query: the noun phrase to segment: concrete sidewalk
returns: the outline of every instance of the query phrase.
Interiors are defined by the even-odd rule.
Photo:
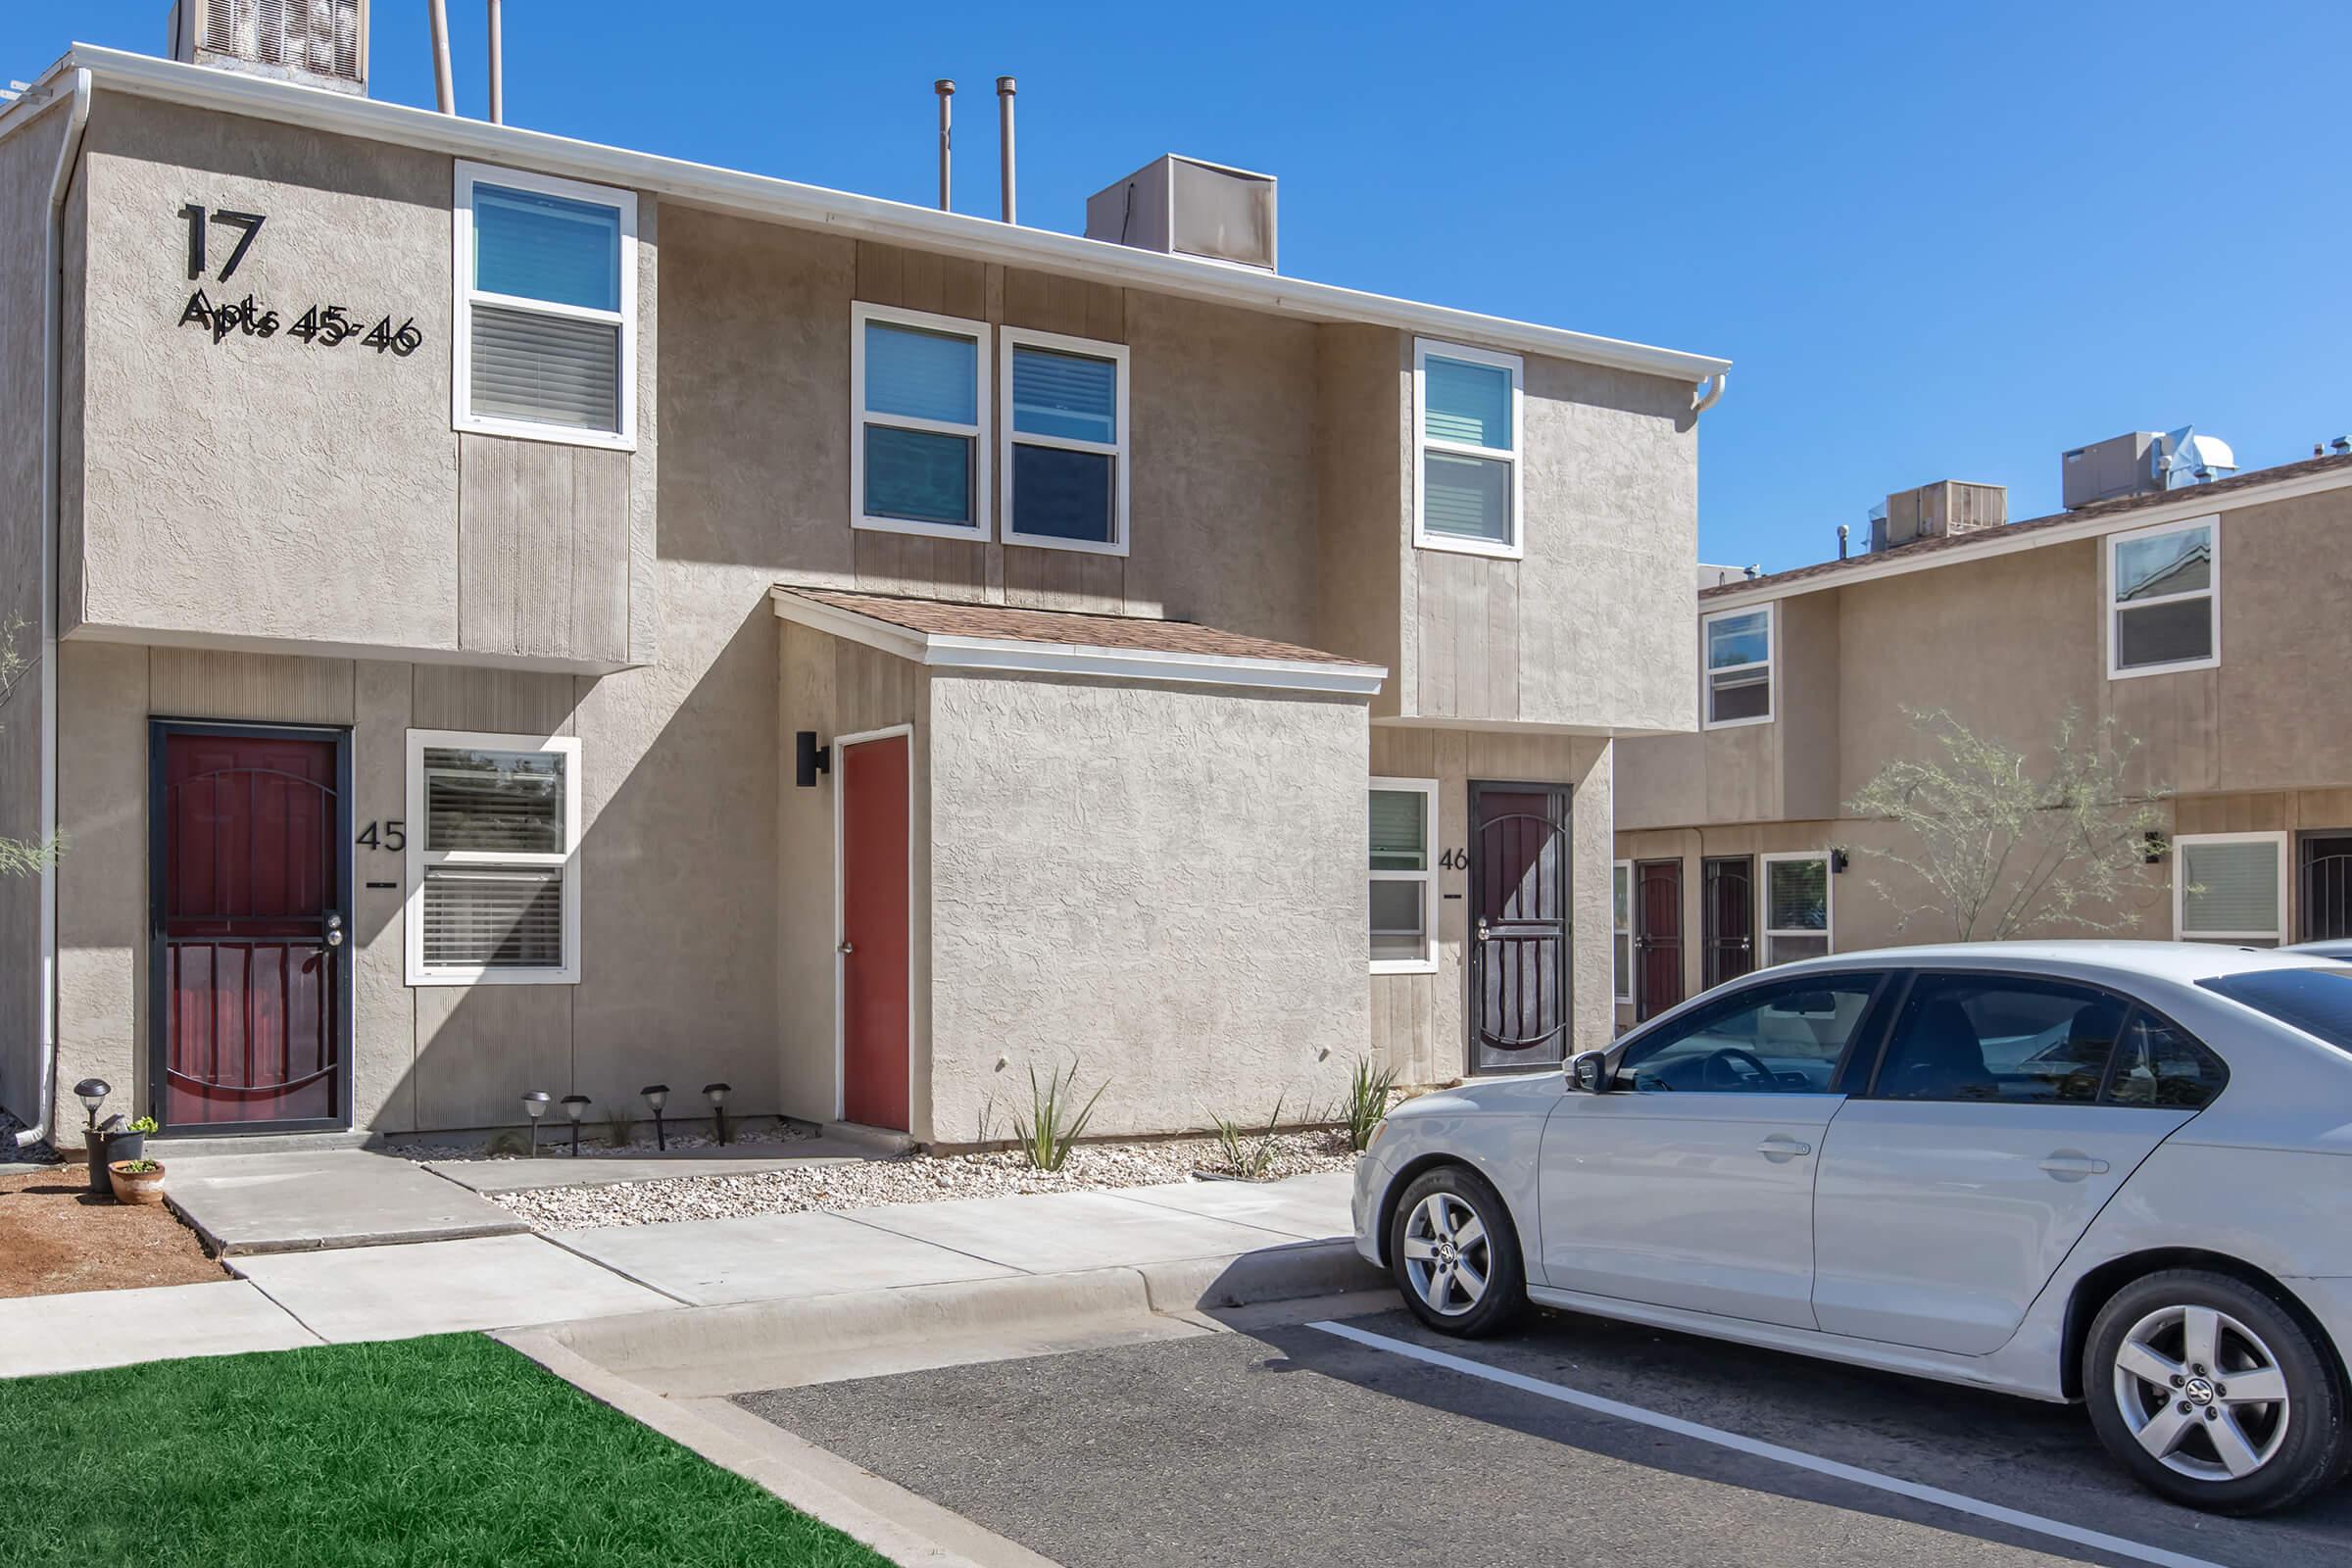
[[[403,1207],[377,1195],[372,1217],[341,1227],[337,1235],[377,1234],[392,1218],[417,1229],[481,1222],[469,1205],[496,1210],[502,1233],[366,1245],[289,1242],[276,1193],[300,1175],[295,1159],[383,1159],[345,1151],[321,1156],[254,1156],[246,1172],[224,1171],[191,1204],[235,1235],[276,1250],[232,1251],[224,1259],[240,1280],[212,1285],[0,1301],[0,1378],[191,1354],[589,1321],[657,1322],[666,1313],[797,1303],[843,1319],[830,1332],[847,1335],[896,1298],[920,1319],[950,1295],[963,1321],[1018,1333],[1023,1315],[1054,1296],[1042,1282],[1095,1280],[1117,1270],[1142,1309],[1159,1313],[1360,1287],[1378,1280],[1342,1239],[1348,1233],[1348,1176],[1335,1172],[1260,1186],[1216,1183],[973,1200],[530,1235],[497,1206],[415,1167],[395,1181]]]
[[[525,1233],[528,1225],[506,1209],[404,1158],[352,1149],[167,1158],[169,1170],[168,1202],[224,1259],[246,1254],[370,1247]]]

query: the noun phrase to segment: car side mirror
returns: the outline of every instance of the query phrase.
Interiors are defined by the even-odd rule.
[[[1608,1080],[1607,1052],[1596,1050],[1578,1054],[1570,1060],[1568,1076],[1571,1087],[1577,1092],[1591,1094],[1607,1093]]]

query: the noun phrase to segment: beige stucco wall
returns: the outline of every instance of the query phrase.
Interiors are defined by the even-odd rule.
[[[1201,1128],[1210,1114],[1265,1117],[1281,1097],[1287,1118],[1335,1100],[1368,1035],[1364,975],[1366,720],[1362,702],[1219,690],[942,675],[931,682],[933,1062],[929,1133],[946,1144],[1008,1135],[1008,1114],[1027,1105],[1029,1066],[1043,1075],[1077,1059],[1084,1090],[1107,1083],[1092,1130],[1102,1134]]]
[[[93,106],[83,159],[85,266],[76,319],[87,360],[76,404],[77,500],[68,520],[68,628],[134,640],[300,642],[334,651],[437,652],[608,668],[651,657],[657,625],[650,584],[657,419],[658,204],[639,201],[638,448],[633,455],[455,433],[451,427],[453,160],[445,156],[104,93]],[[423,343],[406,358],[348,339],[330,349],[286,331],[312,306],[342,305],[364,333],[381,318],[416,322]],[[188,279],[187,203],[262,214],[266,221],[231,279],[218,279],[239,231],[214,224],[206,278]],[[216,306],[253,300],[281,318],[276,335],[213,334],[180,318],[195,289]]]
[[[1437,781],[1438,838],[1432,859],[1469,845],[1468,788],[1471,781],[1552,784],[1569,787],[1571,935],[1568,1054],[1605,1044],[1611,1035],[1608,859],[1611,848],[1612,743],[1598,738],[1375,725],[1371,740],[1371,771],[1374,776]],[[1467,1061],[1466,956],[1469,934],[1468,872],[1441,869],[1435,974],[1369,974],[1372,1054],[1408,1084],[1444,1083],[1462,1076]]]

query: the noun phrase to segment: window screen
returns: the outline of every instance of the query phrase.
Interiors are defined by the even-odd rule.
[[[513,979],[566,982],[577,978],[578,956],[569,949],[577,930],[578,743],[566,736],[549,739],[411,731],[408,850],[411,879],[408,971],[412,985]]]
[[[987,359],[985,326],[973,322],[967,331],[944,318],[907,318],[861,305],[854,311],[853,374],[858,385],[856,519],[859,526],[950,537],[980,532],[985,516],[982,448],[985,424],[982,373]]]
[[[2244,839],[2176,838],[2175,849],[2180,914],[2178,935],[2183,938],[2215,938],[2275,941],[2280,938],[2283,840],[2268,835]]]
[[[624,427],[631,416],[634,197],[625,191],[597,200],[598,188],[514,174],[493,179],[461,163],[458,184],[463,237],[470,242],[460,263],[462,364],[458,416],[462,427],[536,427],[622,444],[634,433]],[[580,195],[537,188],[542,183]]]
[[[1427,344],[1416,348],[1416,397],[1420,426],[1417,531],[1421,544],[1454,541],[1458,547],[1486,554],[1514,554],[1519,546],[1518,491],[1520,362],[1512,357]]]
[[[1099,354],[1045,343],[1007,332],[1005,459],[1009,476],[1008,541],[1113,551],[1125,548],[1121,465],[1127,462],[1124,351],[1106,344]]]

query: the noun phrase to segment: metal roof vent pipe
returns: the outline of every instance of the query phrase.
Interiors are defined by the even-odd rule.
[[[504,123],[503,87],[503,28],[502,0],[487,0],[488,119],[494,123]]]
[[[1837,526],[1838,548],[1838,559],[1842,562],[1849,558],[1849,526],[1841,523]]]
[[[952,98],[956,90],[956,83],[951,78],[938,78],[933,85],[938,99],[939,210],[951,211]]]
[[[429,23],[433,60],[437,111],[445,115],[454,115],[454,93],[445,0],[428,0]]]
[[[996,82],[1000,105],[1002,207],[1002,220],[1008,225],[1016,224],[1014,98],[1018,87],[1012,75],[1000,75]]]

